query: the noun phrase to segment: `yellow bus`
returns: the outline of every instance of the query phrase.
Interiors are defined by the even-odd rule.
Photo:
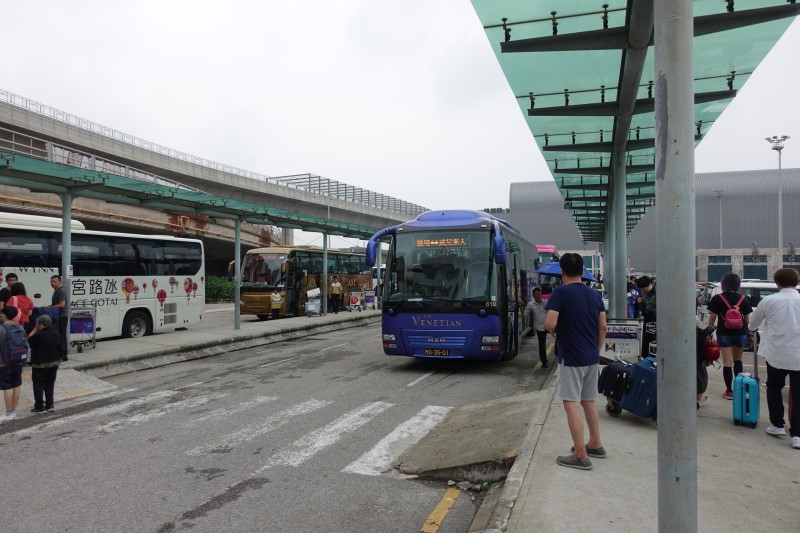
[[[274,288],[278,289],[283,299],[280,317],[305,315],[305,305],[308,300],[308,290],[321,289],[323,269],[323,248],[308,246],[274,246],[249,250],[244,256],[241,269],[242,279],[240,290],[240,313],[255,315],[263,321],[271,315],[271,294]],[[329,288],[333,276],[338,276],[344,298],[352,290],[370,290],[372,283],[372,272],[366,265],[365,255],[329,248],[327,271]]]

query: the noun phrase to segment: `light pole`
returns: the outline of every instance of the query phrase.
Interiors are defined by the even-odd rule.
[[[723,240],[723,233],[722,212],[723,214],[722,205],[722,196],[726,189],[715,189],[711,191],[717,194],[716,195],[719,200],[719,249],[722,249],[723,245],[722,246]]]
[[[782,136],[774,136],[765,138],[771,145],[771,149],[778,152],[778,226],[778,250],[782,256],[783,234],[782,198],[782,191],[783,187],[781,157],[782,151],[784,147],[784,142],[791,137],[784,135]]]

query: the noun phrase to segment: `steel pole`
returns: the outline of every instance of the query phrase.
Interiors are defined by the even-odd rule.
[[[626,208],[626,186],[627,172],[625,152],[614,152],[614,161],[612,216],[614,220],[614,265],[613,276],[615,280],[614,292],[609,302],[611,309],[610,317],[622,319],[627,317],[626,307],[627,287],[627,231]]]
[[[235,257],[234,261],[235,283],[234,310],[234,326],[235,330],[240,330],[240,318],[241,314],[240,309],[241,285],[241,248],[240,244],[241,240],[241,219],[237,217],[235,220]]]
[[[69,318],[71,306],[71,279],[72,273],[70,269],[72,264],[71,235],[72,197],[70,190],[60,195],[62,200],[62,252],[61,271],[62,281],[65,288],[66,295],[65,302],[65,315]],[[65,335],[66,353],[70,353],[70,328],[68,323],[65,330]]]
[[[779,185],[778,190],[778,250],[781,257],[781,266],[782,264],[782,257],[783,253],[782,249],[783,243],[783,231],[782,200],[782,191],[783,187],[782,172],[782,164],[781,160],[782,156],[782,148],[777,150],[778,152],[778,160],[779,164],[778,169],[779,173],[778,178]]]
[[[682,238],[660,238],[657,243],[657,299],[658,379],[657,389],[658,421],[658,523],[660,533],[696,532],[698,528],[697,497],[697,453],[696,370],[694,276],[695,238],[694,113],[693,48],[693,8],[691,0],[657,0],[655,4],[654,31],[656,138],[656,227]]]
[[[323,233],[323,268],[321,284],[321,300],[322,310],[321,312],[322,316],[327,316],[328,298],[328,233]]]
[[[616,254],[613,210],[613,197],[611,197],[609,202],[609,209],[607,219],[607,224],[605,229],[604,256],[604,284],[609,300],[609,309],[606,311],[610,314],[613,313],[613,309],[610,298],[617,292],[618,284],[619,280],[615,280],[615,256]]]

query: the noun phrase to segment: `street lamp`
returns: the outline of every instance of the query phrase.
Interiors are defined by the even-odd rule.
[[[716,195],[719,200],[719,249],[722,249],[723,236],[722,209],[722,195],[725,191],[725,189],[715,189],[711,191],[717,194]]]
[[[778,152],[778,169],[779,171],[778,178],[778,249],[782,256],[783,234],[782,198],[782,191],[783,187],[781,157],[782,151],[784,147],[784,142],[791,137],[784,135],[782,136],[774,136],[765,138],[771,145],[771,149]]]

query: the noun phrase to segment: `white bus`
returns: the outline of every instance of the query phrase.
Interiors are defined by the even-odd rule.
[[[156,332],[173,330],[199,323],[204,315],[205,301],[205,269],[203,241],[163,235],[139,235],[85,230],[83,223],[72,221],[71,253],[73,272],[70,285],[70,304],[72,308],[96,308],[95,338],[121,337],[141,337]],[[53,291],[50,282],[51,276],[61,274],[61,219],[31,215],[0,213],[0,271],[3,275],[14,273],[25,286],[27,295],[37,307],[51,306]]]

